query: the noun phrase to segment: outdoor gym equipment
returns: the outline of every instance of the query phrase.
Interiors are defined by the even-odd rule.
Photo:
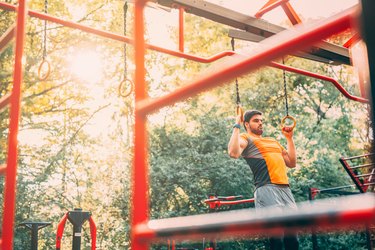
[[[48,226],[52,224],[49,222],[23,222],[18,225],[23,226],[31,230],[31,250],[37,250],[38,248],[38,232],[39,230]]]
[[[96,226],[94,221],[91,216],[91,212],[85,212],[79,208],[75,208],[74,210],[66,213],[61,220],[58,225],[56,236],[56,250],[61,250],[61,242],[66,221],[69,220],[73,225],[73,239],[72,250],[81,250],[81,237],[82,225],[88,220],[90,224],[91,242],[91,250],[96,250]]]
[[[303,50],[305,54],[313,54],[327,60],[332,61],[325,57],[327,51],[322,46],[317,50],[305,51],[308,46],[316,43],[327,44],[321,41],[331,35],[354,28],[353,23],[361,23],[358,29],[367,45],[370,70],[370,82],[374,83],[375,63],[371,63],[375,59],[374,40],[375,36],[373,27],[375,6],[373,0],[361,0],[363,7],[360,11],[357,5],[336,15],[309,26],[296,27],[282,34],[278,34],[271,38],[267,47],[258,49],[254,53],[215,72],[206,74],[164,96],[153,99],[148,97],[145,79],[145,50],[150,49],[184,58],[201,62],[209,62],[224,56],[233,55],[233,51],[221,53],[207,59],[146,44],[144,37],[144,10],[146,1],[140,0],[135,1],[134,16],[134,39],[107,32],[57,18],[26,9],[26,0],[20,0],[17,6],[1,2],[0,7],[4,9],[17,12],[17,20],[13,86],[10,101],[10,118],[8,142],[8,149],[4,188],[4,204],[1,243],[3,249],[12,249],[15,212],[15,203],[17,167],[17,140],[20,109],[22,77],[22,58],[24,46],[25,25],[26,15],[45,19],[88,32],[115,40],[134,44],[135,54],[135,91],[134,158],[132,170],[132,178],[133,182],[131,197],[131,248],[139,250],[149,249],[149,243],[162,237],[161,230],[150,227],[156,221],[149,221],[148,170],[148,151],[147,146],[148,136],[146,127],[147,115],[164,107],[186,99],[209,89],[222,85],[230,80],[256,69],[293,52]],[[373,197],[364,196],[357,200],[349,200],[352,204],[369,203],[370,207],[347,207],[338,214],[331,211],[338,212],[336,207],[315,213],[305,214],[303,210],[288,219],[288,223],[275,224],[273,220],[268,222],[267,227],[263,232],[271,232],[270,228],[274,229],[281,225],[287,227],[300,221],[305,229],[317,226],[327,226],[327,221],[337,229],[357,223],[365,223],[374,221],[374,202]],[[240,223],[225,215],[225,222],[218,222],[216,218],[209,218],[218,225],[231,224],[233,227],[209,227],[210,232],[216,232],[224,238],[233,236],[241,230],[232,225]],[[226,19],[228,26],[232,23],[232,27],[250,30],[256,29],[239,21],[229,23],[230,19],[241,19],[242,15],[233,15],[227,11],[224,15],[210,15],[216,19]],[[192,13],[208,14],[207,10],[213,5],[202,1],[183,1],[190,2],[194,5],[204,5],[205,10],[201,11],[194,6],[188,10]],[[183,237],[193,237],[204,233],[207,228],[208,223],[202,224],[198,234],[196,230],[185,230]],[[337,50],[335,54],[335,63],[341,63],[350,64],[350,58],[346,55],[340,55],[341,50]],[[179,218],[173,225],[191,225],[190,218]],[[0,43],[0,51],[6,46],[9,35],[4,37]],[[263,34],[267,37],[274,35],[270,30],[264,30]],[[257,219],[267,220],[271,218],[265,216]],[[371,88],[372,92],[371,96],[375,96],[375,88]],[[285,222],[285,217],[280,217],[275,218]],[[245,218],[245,223],[251,224],[250,220]],[[174,5],[173,1],[165,1]],[[254,20],[253,24],[261,24]],[[371,110],[374,118],[374,109]],[[250,229],[255,228],[248,225]],[[270,24],[265,27],[273,26]]]

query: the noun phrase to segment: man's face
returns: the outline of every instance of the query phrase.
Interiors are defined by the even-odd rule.
[[[247,128],[253,133],[257,135],[262,135],[263,131],[262,121],[263,123],[262,115],[257,114],[253,116],[252,117],[249,122]]]

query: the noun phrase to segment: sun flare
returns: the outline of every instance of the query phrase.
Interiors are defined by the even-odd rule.
[[[86,51],[83,50],[72,53],[69,59],[69,64],[70,72],[75,76],[84,81],[92,83],[99,82],[103,75],[103,66],[101,58],[99,54],[93,51]]]

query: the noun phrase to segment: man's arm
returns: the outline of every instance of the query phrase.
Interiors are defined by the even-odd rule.
[[[235,128],[234,126],[233,131],[231,137],[228,144],[228,153],[231,158],[236,158],[236,159],[240,157],[242,152],[246,147],[247,145],[247,141],[240,137],[240,128]],[[240,119],[242,118],[239,116],[237,116],[236,120],[236,124],[241,124]]]
[[[287,151],[283,151],[283,153],[282,153],[286,166],[290,168],[295,168],[296,166],[296,151],[294,142],[293,137],[293,129],[289,128],[290,127],[286,127],[284,128],[283,128],[282,132],[286,138],[287,142]]]

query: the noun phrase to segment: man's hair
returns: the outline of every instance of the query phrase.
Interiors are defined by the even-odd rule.
[[[249,122],[254,115],[262,115],[262,112],[261,112],[257,110],[249,110],[245,112],[244,117],[244,121],[243,125],[246,132],[246,129],[245,122]]]

